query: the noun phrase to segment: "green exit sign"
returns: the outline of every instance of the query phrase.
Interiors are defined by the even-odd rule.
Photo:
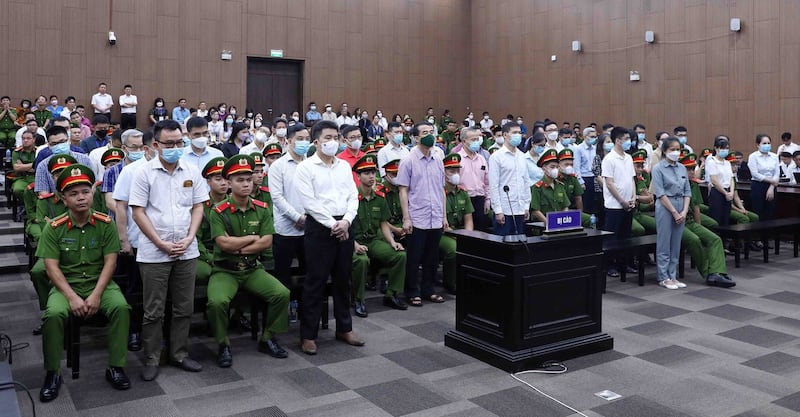
[[[270,57],[282,58],[283,56],[283,50],[273,49],[270,52]]]

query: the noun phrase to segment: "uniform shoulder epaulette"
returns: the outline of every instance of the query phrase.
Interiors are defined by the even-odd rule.
[[[253,199],[252,200],[252,204],[258,207],[265,208],[269,208],[268,203],[259,200]]]
[[[377,191],[385,192],[386,190],[385,185],[381,183],[376,186],[375,189]]]
[[[214,207],[214,211],[218,213],[221,213],[227,209],[231,207],[231,203],[229,201],[225,201],[218,204]]]
[[[380,190],[375,189],[377,190],[374,191],[375,195],[376,195],[382,198],[385,198],[385,194]]]
[[[690,179],[693,183],[694,182],[698,184],[702,182],[699,178],[692,178]]]
[[[537,182],[534,186],[538,188],[542,188],[540,187],[544,184],[541,180]]]
[[[61,215],[52,220],[50,224],[52,228],[58,227],[68,222],[69,218],[66,213],[65,213]]]
[[[467,189],[463,186],[460,185],[456,188],[460,191],[467,191]]]
[[[41,194],[37,197],[41,200],[46,199],[53,196],[55,194],[51,192],[48,192],[46,193]]]
[[[96,212],[92,213],[92,217],[96,220],[106,223],[110,223],[112,219],[111,218],[110,216],[104,213]]]
[[[269,187],[267,186],[262,186],[264,185],[260,186],[259,185],[259,190],[263,191],[264,192],[270,192]]]
[[[103,182],[102,180],[98,180],[97,182],[96,180],[95,187],[99,187],[102,186]]]
[[[17,152],[22,152],[24,148],[21,146],[16,148],[13,150]]]
[[[35,182],[32,182],[26,186],[26,189],[31,190],[33,190],[35,187]]]

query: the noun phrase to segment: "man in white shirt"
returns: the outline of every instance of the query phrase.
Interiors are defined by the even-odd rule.
[[[603,190],[605,210],[605,223],[604,230],[614,232],[614,239],[624,239],[630,237],[633,215],[633,210],[636,206],[636,196],[634,179],[635,173],[632,157],[626,151],[632,146],[629,130],[620,126],[613,127],[610,135],[615,147],[604,157],[602,164],[602,176],[604,180]],[[623,259],[611,263],[608,272],[608,276],[619,277],[619,267],[625,268],[628,262]],[[630,272],[634,271],[629,268]]]
[[[95,114],[102,114],[107,116],[109,121],[111,119],[111,110],[114,104],[113,97],[109,94],[107,94],[107,87],[106,83],[102,82],[98,84],[98,92],[93,95],[91,99],[91,105],[93,108]]]
[[[356,120],[351,116],[349,112],[347,103],[342,103],[340,112],[336,120],[338,127],[340,127],[343,125],[356,125]]]
[[[278,118],[273,122],[272,127],[273,131],[273,135],[268,138],[267,144],[277,143],[283,148],[285,153],[287,141],[286,143],[286,139],[288,128],[288,121],[284,119]]]
[[[489,167],[489,190],[491,205],[495,214],[494,225],[494,233],[499,235],[524,234],[525,222],[529,217],[531,195],[530,188],[532,184],[529,179],[527,164],[523,152],[517,149],[522,140],[521,130],[517,122],[508,122],[502,129],[504,140],[503,146],[490,156]]]
[[[553,149],[559,152],[565,147],[560,143],[559,138],[560,135],[558,125],[553,121],[546,121],[545,124],[544,129],[547,142],[545,145],[545,149]]]
[[[62,111],[61,110],[60,116],[70,119],[72,112],[76,111],[76,100],[74,96],[68,96],[65,102],[65,106]]]
[[[136,259],[139,263],[143,282],[144,315],[142,333],[145,362],[141,377],[146,381],[152,381],[157,377],[162,343],[162,324],[168,288],[172,298],[172,321],[170,326],[169,363],[185,371],[196,372],[202,371],[202,365],[188,357],[188,339],[194,300],[194,292],[197,260],[199,253],[195,237],[203,216],[203,204],[209,197],[199,170],[181,160],[184,144],[180,125],[175,120],[163,120],[154,126],[154,147],[159,154],[136,172],[131,188],[129,203],[133,210],[133,218],[142,233]]]
[[[340,144],[338,127],[331,121],[319,121],[312,128],[311,136],[317,149],[314,155],[299,164],[295,174],[295,189],[299,194],[303,210],[306,214],[304,241],[305,251],[314,256],[306,261],[307,273],[303,290],[303,306],[301,318],[301,351],[312,356],[318,352],[316,344],[325,286],[330,276],[333,283],[334,317],[336,321],[336,339],[354,346],[363,346],[364,342],[353,332],[350,311],[352,264],[354,249],[354,238],[351,225],[357,214],[358,204],[358,194],[349,164],[335,156]]]
[[[800,151],[800,145],[792,143],[792,134],[789,132],[783,132],[781,136],[782,143],[777,149],[777,154],[779,155],[783,152],[788,152],[789,154],[793,154],[797,151]]]
[[[208,116],[208,112],[207,103],[204,101],[200,101],[198,107],[196,111],[196,116],[199,117],[205,118]]]
[[[119,97],[120,111],[121,112],[120,125],[122,130],[132,129],[136,128],[137,107],[138,103],[136,96],[132,94],[132,86],[128,84],[124,86],[124,94]]]
[[[210,160],[216,157],[224,157],[223,153],[218,149],[208,145],[210,136],[207,119],[198,116],[187,119],[186,124],[187,134],[190,141],[190,147],[185,147],[185,151],[181,159],[201,171]],[[210,191],[206,180],[203,183],[208,191]]]
[[[493,120],[490,117],[489,113],[487,112],[483,112],[483,117],[481,121],[480,122],[480,127],[483,133],[491,133],[491,129],[494,124]]]
[[[650,160],[654,149],[652,144],[649,143],[646,139],[646,127],[642,124],[636,124],[634,127],[634,131],[637,137],[635,138],[637,142],[637,149],[642,149],[646,151],[647,157],[646,161]],[[646,162],[645,165],[645,170],[649,172],[649,164]]]
[[[239,149],[239,154],[249,155],[254,152],[259,152],[263,153],[269,138],[266,132],[262,130],[258,130],[253,137],[253,141],[244,146]]]
[[[402,160],[405,156],[409,154],[409,150],[403,143],[403,128],[401,123],[392,121],[394,122],[389,123],[384,135],[385,136],[387,145],[380,149],[377,156],[381,177],[385,177],[385,171],[383,166],[390,161],[397,159]]]
[[[337,121],[337,117],[336,113],[332,111],[332,107],[329,103],[325,105],[325,110],[322,114],[322,120],[334,121],[335,122]]]
[[[688,139],[687,128],[684,126],[678,126],[673,129],[673,134],[678,138],[682,148],[688,150],[689,153],[694,153],[692,147],[688,145]]]
[[[296,171],[299,164],[306,159],[306,154],[310,146],[310,133],[308,128],[301,124],[297,124],[288,129],[286,136],[286,152],[271,165],[268,172],[268,182],[273,205],[273,218],[275,230],[273,237],[273,252],[275,263],[275,276],[289,289],[291,285],[291,266],[293,259],[297,258],[300,265],[305,265],[304,236],[306,217],[300,196],[296,186]]]
[[[42,137],[39,141],[45,142],[42,144],[46,146],[46,133],[44,129],[38,126],[34,116],[31,112],[26,115],[26,120],[23,126],[19,128],[15,134],[15,141],[16,147],[22,146],[22,135],[25,130],[30,131],[35,134],[34,139],[37,135]]]

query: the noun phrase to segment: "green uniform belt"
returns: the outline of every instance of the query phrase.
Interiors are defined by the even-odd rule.
[[[247,256],[242,256],[238,262],[230,261],[219,260],[214,262],[214,266],[225,269],[233,271],[244,271],[258,268],[258,263],[256,258],[251,258]]]

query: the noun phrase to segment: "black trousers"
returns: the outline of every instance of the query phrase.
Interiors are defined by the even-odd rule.
[[[589,177],[582,177],[586,188],[582,197],[583,205],[583,212],[591,214],[597,214],[597,203],[596,205],[597,197],[596,199],[598,193],[595,190],[595,179],[594,175]]]
[[[288,236],[273,234],[273,247],[274,267],[275,277],[285,286],[291,290],[291,265],[294,258],[297,258],[301,269],[305,269],[305,257],[304,236]]]
[[[136,249],[134,248],[132,254],[119,254],[117,260],[116,270],[114,275],[119,276],[125,275],[127,279],[123,282],[117,282],[121,289],[128,303],[132,308],[130,315],[130,321],[129,332],[141,332],[143,316],[143,287],[138,264],[135,260],[136,256]]]
[[[718,222],[720,226],[727,226],[730,224],[731,202],[726,200],[725,196],[712,186],[711,190],[709,192],[709,215]],[[729,189],[725,190],[729,192]]]
[[[605,208],[605,225],[604,230],[616,233],[613,238],[620,240],[631,237],[631,231],[633,216],[633,210],[630,211],[622,209],[613,209]],[[618,258],[609,263],[609,266],[616,266],[619,268],[625,268],[630,260],[626,258],[620,259]]]
[[[407,237],[406,256],[407,254],[405,289],[405,294],[407,298],[418,297],[427,298],[435,293],[434,288],[435,276],[438,265],[439,245],[443,231],[442,229],[421,229],[414,227],[411,235]],[[419,279],[419,265],[422,264],[422,280]]]
[[[303,290],[303,301],[301,319],[301,338],[311,340],[317,339],[325,287],[329,276],[332,277],[333,288],[334,316],[336,323],[336,332],[343,333],[352,331],[352,318],[350,314],[350,304],[352,265],[352,259],[354,251],[354,238],[351,226],[348,240],[340,241],[335,237],[331,236],[331,230],[315,220],[311,216],[307,216],[305,227],[304,244],[306,253],[313,254],[313,258],[308,258],[306,265],[307,273]]]
[[[121,113],[120,120],[120,127],[123,132],[128,129],[136,129],[136,113]]]
[[[492,224],[492,220],[484,213],[485,197],[483,196],[477,196],[473,197],[469,197],[474,208],[473,217],[474,230],[485,231],[490,231]]]
[[[766,201],[766,194],[770,185],[769,183],[757,181],[751,181],[751,189],[750,193],[753,212],[759,216],[759,220],[771,220],[774,218],[774,214],[777,196],[777,192],[776,191],[772,201]]]

